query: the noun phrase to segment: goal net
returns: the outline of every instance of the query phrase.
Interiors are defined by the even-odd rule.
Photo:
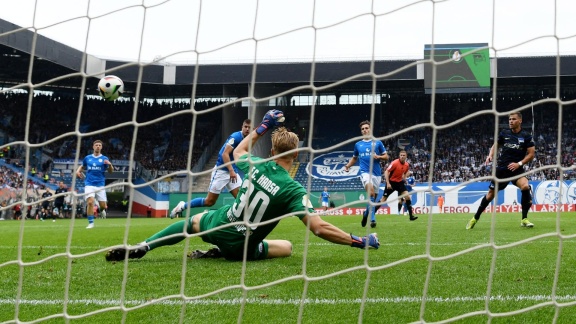
[[[20,1],[0,16],[0,288],[0,323],[81,322],[104,323],[197,323],[207,321],[229,323],[339,322],[346,323],[427,322],[569,322],[576,317],[575,266],[576,225],[572,220],[576,198],[574,110],[576,103],[576,27],[572,22],[576,6],[569,1],[457,1],[226,1],[161,1],[69,2],[65,5],[42,1]],[[256,127],[268,109],[283,109],[287,127],[300,137],[299,160],[290,174],[308,190],[314,207],[321,211],[321,192],[327,187],[335,206],[318,216],[348,233],[363,236],[377,231],[381,248],[361,251],[316,238],[298,218],[285,216],[266,239],[291,241],[291,257],[255,261],[230,262],[223,259],[188,259],[188,252],[212,248],[197,234],[180,233],[183,242],[154,249],[142,258],[107,263],[103,255],[112,248],[127,248],[210,207],[186,209],[178,220],[167,216],[179,201],[206,197],[214,158],[230,133],[238,131],[247,117]],[[368,119],[372,138],[383,142],[391,159],[381,165],[385,169],[405,149],[417,184],[410,197],[418,220],[411,221],[399,211],[396,193],[377,211],[375,228],[361,226],[362,212],[371,202],[358,177],[343,171],[344,163],[353,157],[354,144],[363,139],[359,123]],[[523,167],[531,189],[532,205],[528,217],[535,227],[521,227],[522,197],[512,178],[497,194],[474,228],[465,230],[495,176],[494,164],[484,163],[512,111],[522,113],[522,128],[534,136],[536,156]],[[75,174],[85,156],[92,154],[94,140],[103,140],[103,152],[115,165],[106,182],[107,216],[96,210],[95,228],[87,228],[85,182]],[[120,75],[126,88],[122,97],[111,102],[100,99],[96,86],[102,75]],[[271,141],[267,135],[253,150],[254,155],[269,159]],[[224,190],[214,208],[235,203],[233,196]],[[464,74],[449,69],[450,64],[469,64]],[[437,208],[437,197],[444,196],[446,213]],[[67,190],[57,193],[61,181]],[[321,157],[323,172],[316,170]]]

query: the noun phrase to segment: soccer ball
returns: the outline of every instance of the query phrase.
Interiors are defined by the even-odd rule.
[[[99,81],[98,85],[98,89],[100,96],[104,99],[108,101],[112,101],[116,99],[121,96],[124,91],[124,86],[123,81],[118,77],[113,75],[109,75],[104,77]]]

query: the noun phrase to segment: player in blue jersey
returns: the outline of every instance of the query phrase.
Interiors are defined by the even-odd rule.
[[[330,201],[329,203],[329,201],[330,195],[327,189],[327,187],[324,187],[324,191],[321,194],[321,203],[324,211],[326,211],[328,209]]]
[[[402,209],[404,208],[404,212],[403,214],[406,215],[408,210],[408,209],[405,202],[405,198],[402,198],[398,200],[398,215],[402,215]],[[406,178],[406,180],[405,187],[408,192],[412,192],[413,190],[413,186],[415,183],[415,179],[412,175]]]
[[[380,140],[372,139],[371,124],[367,120],[361,122],[359,126],[364,139],[355,144],[353,156],[344,168],[347,173],[350,169],[359,160],[360,175],[362,183],[367,193],[371,203],[375,202],[381,181],[382,171],[380,164],[380,160],[388,160],[388,156],[386,148]],[[361,222],[362,227],[366,226],[368,214],[371,213],[371,228],[376,227],[375,209],[373,204],[368,203]]]
[[[80,179],[84,178],[85,186],[85,197],[87,204],[87,209],[86,211],[89,224],[86,228],[90,229],[94,227],[94,208],[95,198],[99,203],[101,213],[105,215],[107,204],[107,198],[105,190],[103,188],[105,185],[105,172],[113,173],[113,166],[109,159],[101,153],[103,142],[99,140],[93,141],[93,153],[85,157],[82,163],[77,170],[76,174]],[[83,171],[87,171],[85,177]]]
[[[112,249],[106,253],[105,260],[110,261],[121,261],[127,259],[140,259],[150,251],[160,247],[175,244],[194,234],[200,235],[203,241],[218,246],[207,252],[197,251],[190,253],[190,258],[223,257],[229,260],[257,260],[271,258],[288,257],[292,254],[293,248],[291,241],[279,239],[266,239],[267,235],[274,230],[280,221],[288,216],[296,216],[315,235],[330,242],[362,249],[379,247],[380,243],[375,233],[360,237],[348,233],[325,221],[315,213],[305,188],[291,177],[289,171],[298,157],[298,136],[284,127],[280,127],[273,132],[271,138],[272,145],[271,152],[272,160],[264,159],[251,154],[250,150],[268,130],[280,125],[284,119],[283,112],[276,110],[270,110],[265,115],[260,126],[243,139],[234,152],[238,167],[244,172],[245,176],[237,197],[232,205],[225,205],[216,210],[204,211],[173,224],[153,235],[137,246],[128,248],[121,247]]]
[[[181,201],[171,212],[170,217],[174,217],[178,213],[187,208],[204,207],[209,207],[214,205],[225,186],[235,199],[242,182],[242,180],[238,173],[238,169],[234,161],[233,151],[246,136],[250,133],[251,127],[251,119],[244,119],[242,126],[242,130],[232,133],[219,151],[218,159],[213,169],[211,176],[211,181],[208,190],[209,192],[205,198],[194,198],[188,203]]]

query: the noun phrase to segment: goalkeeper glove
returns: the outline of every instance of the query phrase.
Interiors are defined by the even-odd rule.
[[[363,237],[359,237],[351,234],[350,235],[352,239],[352,243],[351,246],[354,247],[361,248],[365,248],[366,246],[367,245],[375,249],[378,249],[380,244],[379,240],[376,233],[372,233],[368,235]]]
[[[256,129],[256,133],[259,135],[263,135],[265,133],[270,129],[276,126],[278,126],[284,122],[285,118],[282,111],[278,110],[269,110],[264,116],[260,126]]]

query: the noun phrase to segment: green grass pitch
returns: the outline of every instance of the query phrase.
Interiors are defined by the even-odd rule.
[[[195,236],[179,244],[156,249],[141,259],[112,263],[105,262],[104,253],[108,247],[125,243],[136,244],[177,219],[97,219],[95,229],[85,230],[86,220],[30,221],[0,221],[0,322],[33,321],[45,323],[62,323],[68,320],[75,323],[275,323],[394,323],[450,321],[457,323],[542,323],[573,323],[576,319],[576,213],[532,213],[529,218],[535,225],[533,229],[521,228],[519,214],[484,214],[474,230],[464,230],[471,214],[449,214],[421,215],[416,222],[409,222],[406,216],[379,216],[376,231],[381,239],[381,249],[366,251],[332,244],[310,235],[301,222],[294,217],[282,221],[268,238],[289,239],[294,245],[293,255],[288,258],[246,263],[221,260],[185,260],[188,249],[206,249],[211,247]],[[325,216],[326,220],[355,235],[364,235],[371,229],[361,228],[358,216]]]

